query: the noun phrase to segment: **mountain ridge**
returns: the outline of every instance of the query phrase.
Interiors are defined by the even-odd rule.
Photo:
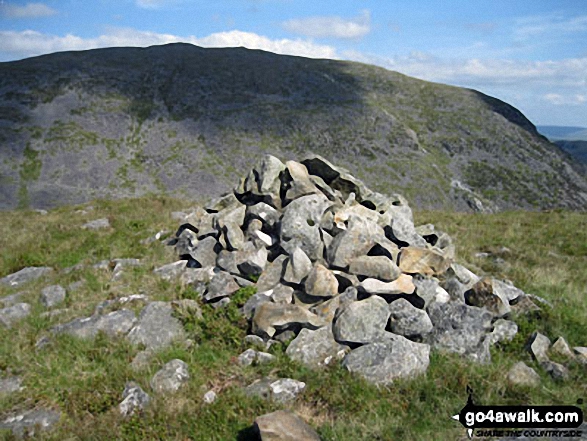
[[[468,210],[559,208],[586,209],[587,187],[584,170],[544,137],[521,112],[506,103],[473,90],[422,81],[377,67],[359,63],[278,55],[263,51],[240,48],[205,49],[185,43],[145,48],[112,48],[50,54],[0,65],[0,208],[30,207],[43,208],[95,199],[137,196],[149,193],[165,193],[194,198],[209,198],[229,189],[234,179],[266,152],[288,159],[300,159],[312,151],[343,165],[377,191],[402,193],[417,207]]]

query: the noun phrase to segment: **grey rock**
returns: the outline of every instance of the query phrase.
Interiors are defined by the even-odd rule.
[[[180,276],[179,280],[180,284],[185,285],[193,285],[198,292],[202,294],[205,290],[207,282],[209,283],[214,274],[213,267],[207,267],[203,268],[187,268]]]
[[[7,297],[0,298],[0,304],[1,304],[5,307],[12,306],[18,303],[23,303],[23,300],[26,294],[26,292],[19,292],[14,294],[6,296]]]
[[[94,230],[109,228],[110,228],[110,224],[108,219],[106,218],[101,218],[85,223],[82,227],[83,229]]]
[[[295,332],[291,330],[286,330],[274,336],[274,340],[269,340],[267,344],[269,348],[269,343],[272,341],[277,341],[275,342],[286,344],[293,340],[296,336]]]
[[[256,362],[259,364],[264,364],[269,363],[275,361],[276,357],[275,356],[271,354],[266,352],[262,352],[258,351],[256,355]]]
[[[366,255],[369,251],[384,235],[383,229],[376,223],[352,214],[348,222],[348,228],[336,235],[334,239],[328,248],[327,253],[328,262],[331,267],[338,268],[347,268],[355,258]]]
[[[271,298],[274,303],[283,303],[287,304],[292,303],[294,291],[294,289],[288,286],[283,285],[278,283],[272,290]]]
[[[309,275],[312,270],[312,263],[310,259],[300,247],[296,247],[288,260],[283,280],[289,283],[299,284]]]
[[[416,288],[416,294],[423,299],[425,308],[434,302],[446,303],[450,298],[449,294],[440,286],[438,280],[431,278],[414,277],[412,281]]]
[[[197,243],[193,251],[190,255],[195,260],[203,267],[214,266],[216,262],[218,242],[214,237],[208,236]]]
[[[254,249],[246,250],[239,254],[239,259],[240,261],[237,266],[241,274],[246,277],[249,276],[259,276],[263,271],[267,264],[268,258],[268,251],[264,248]]]
[[[532,301],[529,295],[527,295],[516,301],[515,304],[513,301],[510,305],[512,312],[519,316],[524,315],[529,315],[538,314],[542,309]]]
[[[239,261],[239,252],[235,251],[221,250],[217,257],[216,265],[223,270],[231,274],[239,274],[240,272],[237,265]]]
[[[319,316],[323,318],[326,322],[330,323],[334,320],[336,313],[341,307],[341,295],[338,295],[321,303],[315,305],[310,308],[310,311]],[[344,307],[351,302],[345,303]],[[356,297],[353,299],[356,300]]]
[[[254,425],[254,429],[258,437],[262,441],[320,441],[320,437],[312,428],[296,415],[288,411],[280,410],[275,412],[263,415],[255,419]]]
[[[256,204],[247,206],[246,211],[246,218],[258,219],[265,225],[271,229],[277,226],[279,222],[281,214],[276,209],[265,203],[261,202]]]
[[[217,394],[213,390],[209,390],[211,391],[206,392],[203,397],[203,402],[208,405],[213,403],[217,398]]]
[[[411,246],[421,247],[425,247],[427,243],[424,238],[423,238],[417,233],[411,218],[411,211],[410,216],[406,216],[404,212],[398,210],[393,213],[390,226],[393,233],[394,238]]]
[[[16,272],[6,276],[0,279],[0,284],[11,287],[15,288],[44,276],[51,274],[53,271],[53,269],[48,267],[26,267]]]
[[[328,364],[334,359],[341,359],[346,353],[349,347],[339,344],[335,340],[330,326],[325,326],[316,330],[302,329],[298,335],[289,345],[286,352],[290,359],[297,361],[309,366],[314,367],[323,366]]]
[[[502,317],[508,314],[511,310],[508,299],[501,291],[494,288],[494,279],[488,278],[483,278],[474,285],[464,294],[465,300],[466,303],[473,306],[483,307],[494,314],[497,317]]]
[[[338,294],[338,281],[333,273],[324,266],[318,263],[316,263],[310,272],[305,283],[305,290],[307,294],[316,297],[332,297]]]
[[[152,272],[159,277],[164,280],[170,280],[178,278],[186,269],[187,261],[185,260],[180,260],[157,268]]]
[[[260,337],[256,335],[248,335],[244,338],[244,342],[258,349],[266,349],[266,342]]]
[[[575,358],[575,355],[566,341],[563,337],[559,337],[553,344],[549,351],[570,360]]]
[[[159,349],[170,345],[173,341],[185,339],[185,332],[180,321],[173,316],[173,310],[170,304],[163,302],[152,302],[143,309],[139,317],[136,325],[130,331],[127,337],[132,344],[142,344],[148,349]]]
[[[181,388],[190,378],[188,366],[184,361],[177,359],[173,359],[164,365],[162,369],[157,372],[150,381],[150,386],[155,393],[168,393],[175,392]]]
[[[426,311],[417,308],[405,299],[401,298],[392,302],[389,306],[391,313],[390,328],[393,333],[407,337],[423,336],[429,333],[433,330],[433,325]]]
[[[349,268],[349,273],[368,277],[378,279],[385,282],[390,282],[397,279],[400,275],[401,271],[393,261],[384,256],[361,256],[351,261]]]
[[[255,363],[259,364],[263,364],[271,362],[275,360],[275,356],[265,352],[260,352],[249,348],[239,355],[237,359],[239,364],[242,366],[249,366]]]
[[[213,276],[203,297],[205,301],[209,302],[213,301],[217,301],[223,297],[227,297],[231,295],[240,288],[231,275],[225,272],[219,272]]]
[[[272,301],[271,295],[273,294],[273,290],[271,288],[270,290],[252,295],[246,302],[243,306],[241,311],[246,318],[251,319],[255,313],[255,310],[262,304],[267,302],[271,303]]]
[[[321,239],[319,225],[324,212],[330,203],[324,195],[320,194],[306,195],[289,203],[283,213],[281,221],[280,236],[280,241],[282,248],[286,250],[290,255],[293,254],[296,248],[301,248],[313,262],[323,257],[323,243]]]
[[[574,354],[575,354],[578,361],[584,365],[587,365],[587,347],[575,347],[573,348]]]
[[[524,362],[520,361],[513,366],[507,373],[507,380],[511,385],[515,386],[519,386],[536,387],[540,385],[540,377],[533,368],[527,366]]]
[[[478,282],[481,278],[471,271],[465,267],[461,265],[456,263],[452,263],[450,267],[450,272],[452,272],[459,282],[469,287],[469,288]]]
[[[498,319],[494,324],[494,328],[492,332],[487,336],[489,343],[492,345],[503,341],[508,342],[512,340],[516,335],[518,331],[518,327],[516,323],[510,320]]]
[[[493,288],[495,293],[503,299],[507,299],[507,301],[511,303],[519,302],[522,298],[526,296],[525,292],[509,283],[497,279],[493,279]]]
[[[558,380],[566,380],[569,378],[570,374],[569,370],[563,365],[549,360],[540,362],[540,365],[553,379]]]
[[[24,437],[35,437],[40,432],[49,430],[59,421],[61,414],[55,411],[41,408],[39,409],[32,410],[10,416],[1,421],[0,422],[0,429],[7,429],[12,431],[13,435],[19,438]]]
[[[263,378],[254,382],[245,388],[245,394],[249,396],[255,396],[270,400],[279,403],[283,403],[294,400],[305,388],[305,383],[289,378],[283,378],[275,380],[267,378]]]
[[[362,182],[355,178],[345,169],[341,167],[337,167],[324,158],[316,154],[312,154],[300,162],[305,165],[309,173],[320,177],[328,185],[334,190],[339,190],[345,199],[353,192],[359,200],[363,195],[370,193],[366,186]]]
[[[213,303],[211,303],[211,306],[215,309],[223,308],[227,306],[231,302],[230,298],[226,297],[225,297]]]
[[[20,321],[29,316],[31,312],[31,308],[30,304],[26,303],[18,303],[8,307],[0,309],[0,323],[7,328],[11,328],[14,324]]]
[[[222,195],[220,197],[212,199],[205,207],[205,211],[213,213],[217,213],[227,209],[233,208],[241,204],[240,203],[233,193],[229,191],[229,193]]]
[[[309,194],[319,193],[318,189],[310,179],[307,169],[304,165],[294,161],[287,161],[285,165],[287,169],[286,174],[288,182],[289,181],[286,188],[285,199],[290,201]]]
[[[224,239],[225,243],[225,248],[229,250],[237,250],[241,249],[245,242],[245,237],[244,233],[240,227],[240,225],[234,222],[227,222],[222,228],[221,230],[223,234],[222,238]]]
[[[60,304],[65,300],[66,294],[66,290],[62,286],[58,285],[54,285],[43,288],[41,292],[41,301],[44,306],[48,308],[51,308]]]
[[[530,337],[528,341],[528,350],[534,358],[540,363],[550,361],[547,354],[551,344],[550,339],[539,332],[535,331]]]
[[[20,377],[14,376],[4,378],[0,378],[0,398],[2,395],[6,395],[21,391],[24,388],[21,386],[22,380]]]
[[[97,315],[103,314],[106,309],[112,307],[116,305],[125,305],[131,303],[131,304],[148,303],[148,297],[143,294],[134,294],[132,295],[120,297],[113,299],[106,300],[100,303],[96,306],[94,314]]]
[[[257,288],[258,292],[266,291],[272,288],[279,283],[284,273],[286,268],[287,256],[283,255],[280,255],[271,262],[266,265],[265,269],[258,279],[257,284]]]
[[[111,337],[127,334],[135,324],[137,320],[133,311],[123,309],[104,315],[96,315],[84,318],[77,318],[70,322],[56,326],[51,330],[55,334],[60,334],[65,333],[79,338],[88,339],[94,338],[100,331]]]
[[[335,339],[339,342],[366,343],[380,339],[385,334],[385,330],[390,314],[389,306],[385,300],[377,296],[373,296],[364,300],[351,303],[342,311],[332,326]]]
[[[150,396],[136,383],[131,381],[126,383],[123,393],[123,400],[119,405],[119,412],[124,417],[129,417],[138,412],[141,412],[146,409],[150,402]]]
[[[299,329],[305,327],[314,329],[326,325],[325,321],[320,317],[297,305],[285,304],[264,303],[256,308],[252,323],[252,329],[253,333],[262,337],[266,336],[271,337],[278,331],[283,331],[289,329]]]
[[[188,228],[181,230],[182,226],[178,231],[177,238],[175,245],[175,250],[178,256],[184,257],[188,255],[192,255],[198,243],[197,233]]]
[[[426,344],[413,342],[401,336],[391,334],[389,338],[362,346],[350,352],[343,361],[343,365],[351,372],[355,372],[370,382],[380,385],[391,384],[396,378],[410,378],[423,373],[427,370],[429,363],[430,346]]]

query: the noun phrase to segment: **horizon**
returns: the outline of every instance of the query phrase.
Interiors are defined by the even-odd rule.
[[[532,2],[526,0],[511,4],[503,0],[463,5],[455,0],[446,2],[418,0],[407,5],[396,2],[380,4],[371,0],[339,2],[327,0],[318,4],[285,0],[222,0],[211,5],[189,0],[102,0],[88,5],[78,1],[50,0],[42,2],[0,1],[0,61],[13,61],[51,53],[110,47],[144,47],[175,43],[188,43],[203,47],[243,47],[281,54],[362,62],[428,81],[474,89],[517,107],[536,126],[566,126],[587,127],[587,4],[564,0],[553,5],[546,1]]]

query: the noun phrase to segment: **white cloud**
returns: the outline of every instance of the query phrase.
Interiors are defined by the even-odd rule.
[[[553,15],[549,16],[541,16],[525,17],[517,20],[517,26],[514,33],[515,37],[519,40],[526,40],[549,34],[556,36],[564,34],[583,32],[587,32],[587,15],[572,17],[569,18],[558,15]]]
[[[558,106],[573,106],[582,105],[587,103],[587,96],[585,95],[577,94],[563,95],[556,93],[547,93],[542,98],[551,104]]]
[[[259,49],[274,52],[279,54],[294,55],[315,58],[337,58],[336,50],[330,46],[317,44],[310,41],[285,39],[275,40],[253,33],[235,30],[228,32],[217,33],[201,38],[193,36],[183,37],[170,34],[163,34],[127,28],[126,29],[112,28],[109,32],[95,38],[83,38],[70,34],[63,36],[51,35],[29,30],[20,32],[14,31],[0,31],[0,54],[5,59],[13,59],[61,51],[80,50],[118,46],[126,46],[141,47],[178,42],[183,42],[205,47],[237,47],[242,46],[251,49]]]
[[[299,19],[291,19],[282,23],[283,28],[290,32],[310,37],[317,38],[331,37],[342,39],[351,39],[363,37],[370,32],[370,11],[364,10],[356,17],[346,20],[338,16],[322,16],[310,17]]]
[[[20,6],[8,3],[0,5],[0,12],[3,16],[11,18],[36,18],[50,16],[55,14],[58,12],[43,3],[29,3],[24,6]]]

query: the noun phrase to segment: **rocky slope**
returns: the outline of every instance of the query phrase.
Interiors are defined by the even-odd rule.
[[[183,43],[147,48],[116,48],[53,54],[0,65],[0,208],[45,207],[86,201],[96,197],[117,198],[155,192],[205,198],[230,189],[230,183],[266,152],[288,159],[302,159],[309,151],[348,165],[349,170],[376,191],[404,193],[417,207],[470,209],[563,207],[583,210],[587,205],[587,185],[584,172],[556,147],[537,133],[535,128],[516,108],[475,91],[425,82],[379,68],[358,63],[307,59],[244,49],[205,49]]]

